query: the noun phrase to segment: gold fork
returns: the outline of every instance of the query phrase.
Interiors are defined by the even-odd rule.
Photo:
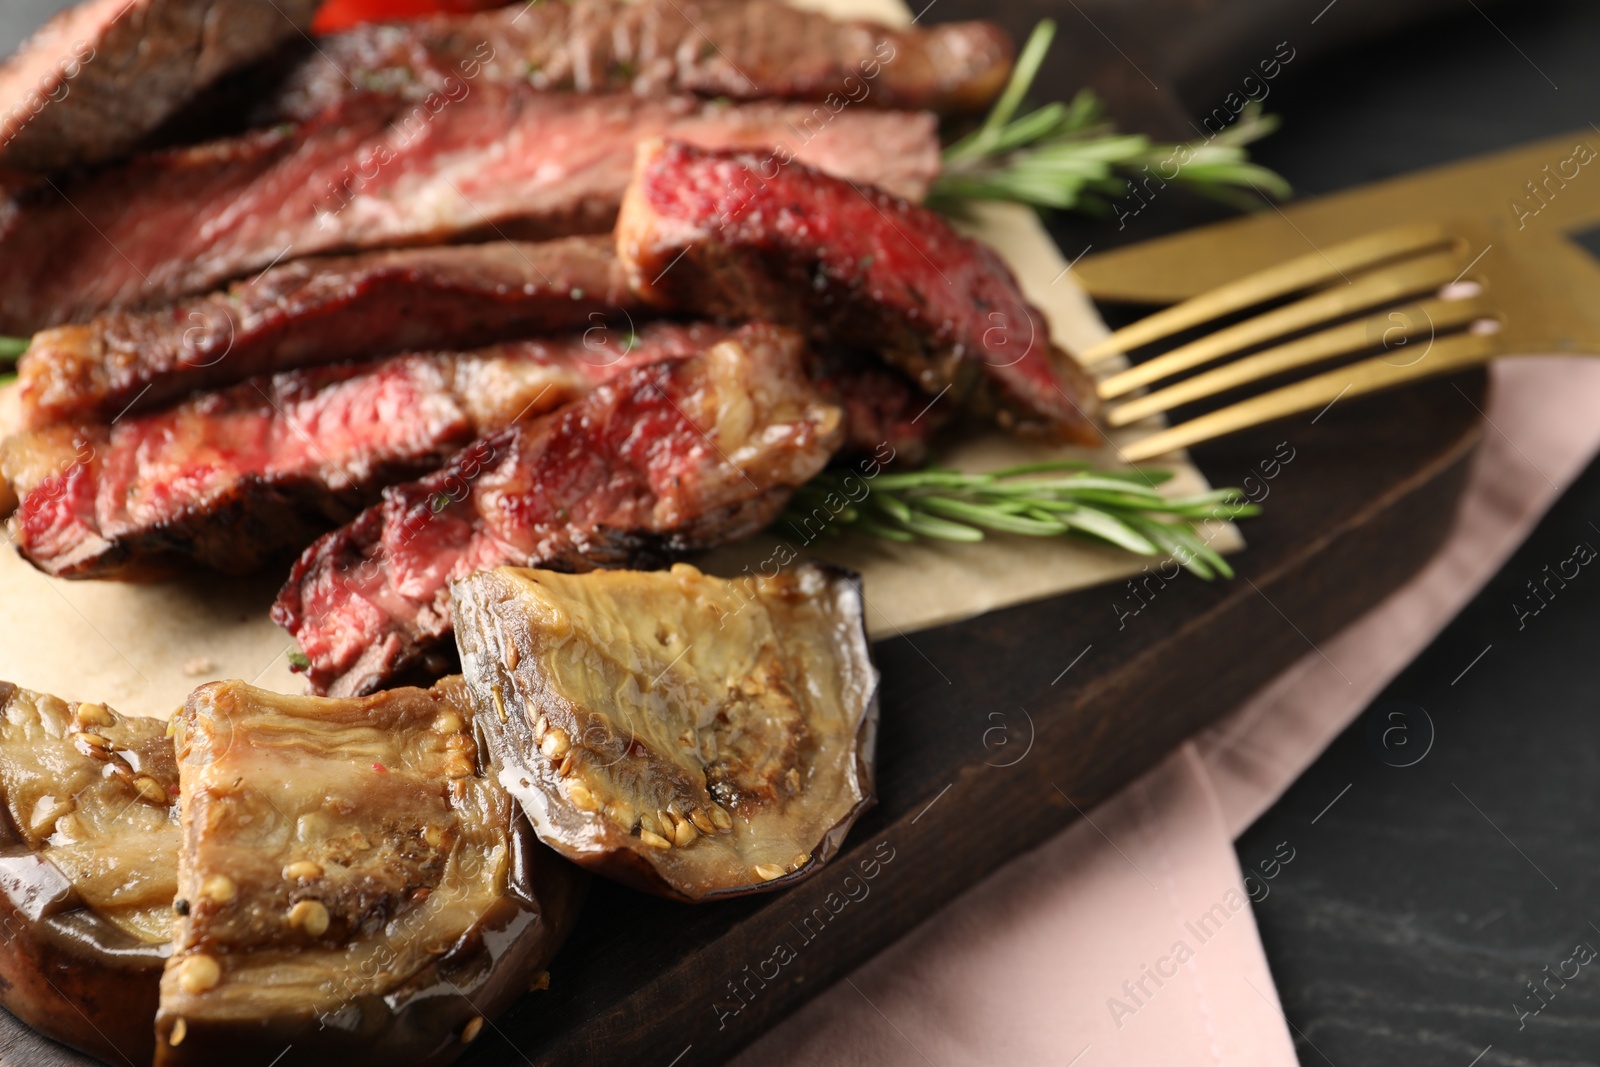
[[[1135,462],[1355,396],[1478,365],[1500,355],[1562,352],[1600,355],[1600,265],[1570,237],[1600,223],[1600,138],[1576,134],[1244,219],[1081,260],[1074,271],[1093,297],[1157,302],[1189,298],[1116,332],[1080,357],[1090,364],[1263,304],[1292,297],[1291,301],[1210,333],[1098,383],[1108,426],[1119,427],[1172,408],[1329,361],[1376,350],[1377,354],[1256,395],[1142,438],[1121,450]],[[1172,376],[1206,367],[1202,372],[1170,384]]]

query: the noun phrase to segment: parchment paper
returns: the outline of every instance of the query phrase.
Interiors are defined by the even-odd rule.
[[[156,585],[54,580],[42,575],[7,547],[0,547],[0,678],[69,699],[103,701],[124,712],[165,716],[199,683],[236,677],[279,692],[302,692],[304,683],[287,668],[291,638],[267,619],[267,609],[284,575],[278,572],[238,581],[200,572]],[[999,535],[979,544],[926,543],[887,546],[858,534],[804,543],[797,535],[786,542],[799,555],[826,559],[861,571],[873,636],[892,636],[1135,574],[1152,561],[1076,542]],[[1055,339],[1070,350],[1080,349],[1105,335],[1105,326],[1066,271],[1067,265],[1031,211],[1012,205],[984,206],[967,229],[999,249],[1017,274],[1027,296],[1047,313]],[[1057,456],[1075,456],[1115,465],[1114,449],[1100,453],[1021,444],[998,433],[962,444],[936,458],[961,469],[979,470]],[[772,558],[780,542],[765,535],[697,561],[710,573],[736,575]],[[900,0],[801,0],[803,6],[902,24],[911,19]],[[1162,462],[1178,474],[1166,488],[1175,493],[1202,491],[1207,483],[1188,462]],[[1217,531],[1212,544],[1229,552],[1243,543],[1230,527]],[[1115,439],[1122,444],[1150,431],[1157,421],[1123,430]]]

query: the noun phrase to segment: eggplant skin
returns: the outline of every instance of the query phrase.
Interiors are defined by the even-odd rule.
[[[0,785],[5,790],[0,807],[0,1005],[41,1034],[110,1063],[149,1063],[154,1052],[153,1020],[168,943],[129,932],[91,904],[63,868],[47,857],[77,839],[93,843],[99,830],[121,824],[124,838],[132,836],[133,849],[109,849],[99,858],[107,881],[125,893],[122,866],[149,855],[159,883],[162,867],[175,868],[177,835],[158,798],[141,800],[129,772],[133,767],[165,789],[176,790],[177,775],[163,721],[126,717],[97,704],[77,705],[0,681]],[[112,742],[104,748],[74,742],[73,734],[88,732]],[[57,794],[73,797],[73,811],[49,802]],[[72,824],[57,831],[58,819],[71,814]]]
[[[227,1063],[231,1067],[270,1065],[286,1046],[294,1046],[298,1063],[358,1067],[371,1065],[431,1067],[451,1063],[467,1050],[475,1017],[492,1020],[528,991],[534,977],[546,969],[576,920],[586,883],[581,871],[538,843],[525,819],[519,819],[518,858],[512,884],[540,886],[536,899],[513,892],[490,908],[445,954],[386,995],[356,997],[334,1012],[281,1015],[257,1021],[185,1020],[185,1034],[178,1048],[170,1044],[177,1015],[157,1015],[153,1002],[143,1023],[156,1015],[157,1067]]]
[[[542,842],[596,873],[673,900],[700,902],[780,889],[813,875],[835,855],[854,821],[873,804],[879,680],[865,632],[858,574],[811,562],[771,576],[721,580],[680,562],[665,572],[598,571],[581,574],[511,568],[479,572],[452,587],[458,647],[495,773],[527,814]]]
[[[110,1063],[149,1063],[154,1051],[153,1019],[158,1003],[160,977],[169,945],[145,943],[115,928],[86,906],[63,875],[48,861],[9,842],[0,851],[0,1005],[29,1026],[52,1039]]]
[[[449,1063],[546,968],[576,919],[587,876],[538,843],[526,818],[478,765],[470,701],[458,677],[427,689],[396,689],[363,698],[286,697],[230,681],[197,689],[178,716],[183,835],[178,890],[186,905],[176,926],[155,1026],[157,1067],[270,1065],[291,1045],[296,1062],[345,1066],[430,1067]],[[220,966],[210,987],[190,988],[188,967],[198,958]],[[297,923],[295,909],[314,901],[320,923]],[[228,871],[234,876],[220,895],[207,888]]]

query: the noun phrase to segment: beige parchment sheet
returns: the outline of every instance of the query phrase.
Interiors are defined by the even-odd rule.
[[[284,575],[277,572],[239,581],[201,572],[154,584],[54,580],[35,570],[6,545],[0,550],[0,678],[70,699],[104,701],[125,712],[166,716],[197,684],[234,677],[280,692],[301,693],[304,684],[288,668],[289,636],[267,618],[267,610]],[[887,544],[851,534],[804,543],[792,537],[788,544],[803,556],[830,560],[862,572],[872,636],[892,636],[1136,574],[1152,561],[1074,541],[998,535],[978,544]],[[1080,350],[1106,334],[1094,307],[1073,283],[1065,261],[1031,211],[1012,204],[979,209],[968,230],[998,248],[1016,272],[1026,295],[1050,317],[1053,336],[1069,350]],[[961,444],[935,458],[963,470],[981,470],[1060,456],[1116,464],[1115,450],[1094,452],[1021,443],[997,433]],[[709,572],[732,576],[772,558],[778,540],[764,535],[697,561]],[[910,17],[900,0],[801,0],[841,15],[905,24]],[[1175,493],[1203,491],[1206,481],[1188,462],[1162,462],[1178,474],[1166,488]],[[1243,544],[1235,529],[1214,530],[1213,545],[1225,553]],[[1150,431],[1154,423],[1121,430],[1115,441],[1124,443]]]

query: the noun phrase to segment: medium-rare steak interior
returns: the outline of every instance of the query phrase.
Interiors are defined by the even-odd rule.
[[[1093,382],[1071,357],[1052,344],[1046,318],[1023,297],[1012,274],[994,251],[957,233],[940,215],[887,193],[795,163],[739,149],[714,150],[679,142],[650,142],[640,147],[636,178],[628,190],[617,227],[618,249],[637,291],[663,306],[712,315],[765,318],[807,326],[823,336],[877,353],[912,376],[930,396],[949,390],[964,406],[991,411],[1002,425],[1030,427],[1086,443],[1097,443]]]
[[[254,569],[276,553],[302,548],[319,534],[374,502],[382,487],[430,472],[475,439],[521,418],[532,418],[562,406],[633,365],[697,352],[727,333],[715,326],[656,323],[635,334],[599,328],[546,341],[511,342],[472,352],[403,355],[373,364],[348,364],[290,372],[195,396],[165,410],[123,418],[110,425],[65,423],[13,436],[0,445],[0,469],[21,499],[10,528],[17,548],[33,565],[54,576],[78,578],[136,577],[186,560],[236,574]]]
[[[543,842],[583,865],[664,896],[696,901],[783,888],[819,871],[871,801],[879,676],[871,661],[857,576],[813,563],[770,577],[719,579],[681,562],[665,572],[602,571],[576,575],[511,568],[479,572],[454,585],[453,602],[464,672],[495,762]]]
[[[963,22],[899,29],[862,21],[843,21],[774,0],[576,0],[568,3],[514,4],[494,11],[364,26],[323,38],[304,53],[259,111],[264,122],[309,118],[362,86],[418,99],[475,81],[529,82],[538,88],[592,92],[626,90],[648,97],[683,92],[742,100],[765,98],[813,101],[830,105],[815,111],[809,125],[824,124],[846,106],[929,109],[943,113],[974,113],[990,105],[1009,75],[1013,48],[1005,32],[990,22]]]
[[[281,43],[302,37],[321,0],[86,0],[54,16],[0,66],[0,166],[36,170],[52,170],[106,161],[126,154],[185,103],[229,71],[268,54]]]
[[[335,701],[277,695],[233,680],[196,689],[175,718],[182,834],[172,952],[161,981],[157,1067],[267,1061],[287,1045],[319,1062],[365,1065],[444,1064],[456,1058],[490,1019],[523,994],[560,946],[575,919],[583,875],[535,842],[525,818],[479,759],[472,704],[459,677],[427,689],[398,689],[360,700]]]
[[[368,359],[408,350],[465,349],[505,339],[602,326],[615,316],[622,322],[643,321],[647,311],[629,290],[608,237],[574,237],[539,243],[492,242],[478,245],[417,248],[290,261],[218,292],[148,311],[109,311],[82,325],[61,326],[36,333],[17,367],[23,426],[37,429],[58,421],[105,421],[160,405],[198,389],[227,385],[255,376],[350,359]]]
[[[658,560],[749,535],[772,521],[794,490],[822,470],[844,438],[842,412],[821,398],[805,375],[803,342],[794,332],[757,323],[695,356],[632,368],[566,408],[487,437],[426,478],[386,490],[383,501],[305,550],[273,608],[273,618],[298,640],[313,690],[343,695],[371,692],[407,671],[442,667],[428,659],[452,630],[448,583],[484,567],[512,564],[578,571]]]
[[[0,927],[0,1006],[47,1036],[110,1062],[150,1062],[159,980],[170,934],[179,832],[175,807],[179,776],[166,723],[156,718],[125,717],[99,703],[75,703],[0,681]]]
[[[211,289],[289,258],[398,246],[499,238],[536,239],[609,230],[630,176],[636,142],[663,134],[710,146],[779,146],[822,169],[919,198],[939,168],[933,115],[847,108],[813,136],[801,131],[809,106],[761,102],[727,106],[686,96],[643,98],[634,95],[545,93],[526,85],[484,84],[436,107],[372,94],[346,100],[314,119],[195,147],[157,152],[56,185],[33,185],[0,203],[0,332],[17,335],[93,317],[108,309],[152,306]]]

